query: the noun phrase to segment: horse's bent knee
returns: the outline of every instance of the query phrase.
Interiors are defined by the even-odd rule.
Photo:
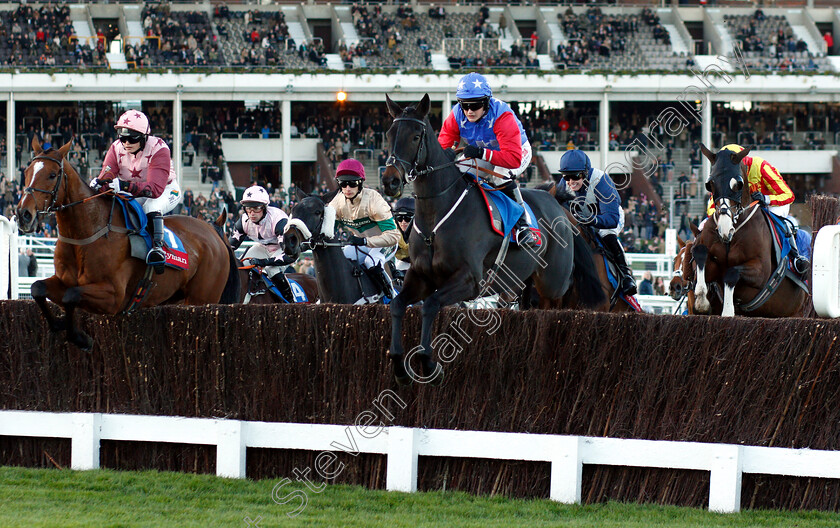
[[[32,283],[31,287],[30,292],[33,298],[46,298],[47,294],[47,286],[44,280],[40,280]]]
[[[81,290],[77,287],[73,287],[67,289],[62,299],[63,304],[67,305],[71,305],[78,304],[81,300]]]

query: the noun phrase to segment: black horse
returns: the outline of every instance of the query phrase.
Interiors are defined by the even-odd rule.
[[[366,273],[344,256],[341,243],[334,235],[335,211],[327,207],[324,199],[317,196],[309,196],[302,199],[293,209],[284,237],[284,252],[291,256],[298,256],[308,245],[312,250],[320,299],[321,303],[352,304],[363,304],[379,301],[381,292]]]
[[[436,383],[442,382],[443,370],[431,357],[432,325],[441,307],[476,298],[489,282],[497,284],[504,274],[510,282],[522,284],[531,277],[542,299],[559,303],[572,284],[574,255],[581,245],[575,242],[573,230],[563,209],[551,195],[543,191],[523,190],[523,196],[541,222],[542,244],[536,250],[511,247],[503,262],[504,273],[496,274],[496,281],[484,280],[486,271],[493,269],[503,241],[491,228],[485,202],[472,179],[463,175],[455,165],[453,152],[442,150],[427,117],[431,101],[426,94],[417,105],[403,108],[386,96],[389,112],[395,120],[387,133],[392,152],[382,178],[382,186],[388,196],[398,196],[407,181],[413,181],[416,201],[414,227],[410,236],[411,267],[406,274],[402,291],[390,304],[392,319],[392,340],[389,355],[393,362],[394,373],[398,383],[405,384],[412,380]],[[404,356],[402,341],[402,322],[407,306],[423,299],[421,344],[416,353],[422,364],[423,378],[417,377]],[[575,273],[592,275],[592,265],[575,268]],[[514,287],[497,288],[491,293],[510,293]],[[582,299],[584,305],[596,305],[597,299]],[[600,297],[599,290],[590,287],[589,291]],[[597,277],[587,280],[597,284]]]

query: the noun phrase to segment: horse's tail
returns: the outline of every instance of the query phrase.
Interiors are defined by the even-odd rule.
[[[576,232],[574,238],[574,261],[573,277],[578,296],[581,307],[593,309],[596,308],[607,301],[601,282],[600,278],[597,273],[595,264],[591,248],[589,244],[581,233]]]
[[[224,244],[228,252],[229,260],[229,275],[220,299],[218,304],[234,304],[239,302],[241,285],[239,270],[239,263],[224,233],[223,228],[222,217],[227,215],[224,211],[216,223],[211,223],[215,231]]]
[[[238,266],[238,262],[232,249],[228,246],[229,261],[230,265],[229,274],[219,302],[221,304],[234,304],[239,302],[241,285]]]

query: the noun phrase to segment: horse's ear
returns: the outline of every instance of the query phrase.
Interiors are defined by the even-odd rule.
[[[388,111],[392,118],[395,118],[402,114],[402,108],[396,103],[386,94],[386,102]]]
[[[690,222],[689,225],[691,230],[695,237],[696,238],[700,236],[700,229],[692,222]]]
[[[222,228],[225,226],[227,218],[227,207],[223,206],[219,215],[214,222],[214,223],[217,227]]]
[[[324,195],[323,198],[325,204],[329,204],[332,201],[339,191],[339,189],[338,189],[331,191]]]
[[[33,134],[31,145],[33,151],[36,155],[40,155],[43,151],[41,145],[41,144],[38,138],[38,134]]]
[[[678,235],[678,237],[677,239],[679,248],[683,248],[685,246],[686,242]]]
[[[72,139],[71,139],[59,149],[59,153],[61,157],[62,158],[66,157],[72,145]]]
[[[299,188],[296,185],[295,190],[295,194],[298,202],[309,196]]]
[[[430,106],[430,98],[427,92],[416,107],[416,112],[420,115],[424,117],[429,114]]]
[[[733,161],[736,165],[740,165],[742,160],[747,156],[751,149],[749,147],[745,148],[740,152],[735,154],[734,153],[734,157]]]
[[[702,142],[700,145],[701,151],[706,158],[713,164],[715,163],[716,159],[716,154],[712,153]]]

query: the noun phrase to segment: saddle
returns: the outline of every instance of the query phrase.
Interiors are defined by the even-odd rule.
[[[627,296],[620,293],[618,289],[619,283],[619,271],[618,267],[613,260],[609,258],[609,252],[605,249],[599,236],[594,230],[590,230],[597,247],[596,251],[600,254],[603,259],[608,279],[615,293],[614,294],[615,299],[611,300],[611,305],[615,300],[619,299],[626,303],[635,311],[641,313],[644,311],[635,296]]]
[[[152,247],[152,238],[149,232],[147,217],[139,204],[133,198],[129,200],[119,199],[115,200],[121,207],[126,221],[132,257],[145,261],[147,253]],[[189,258],[185,247],[177,234],[164,226],[164,251],[166,255],[165,266],[180,270],[185,270],[189,268]]]
[[[485,202],[493,231],[503,237],[512,230],[514,226],[522,215],[523,211],[527,212],[527,216],[536,245],[540,246],[542,242],[541,233],[534,214],[529,204],[525,203],[524,207],[497,189],[482,181],[477,180],[474,175],[470,174],[475,180]]]

